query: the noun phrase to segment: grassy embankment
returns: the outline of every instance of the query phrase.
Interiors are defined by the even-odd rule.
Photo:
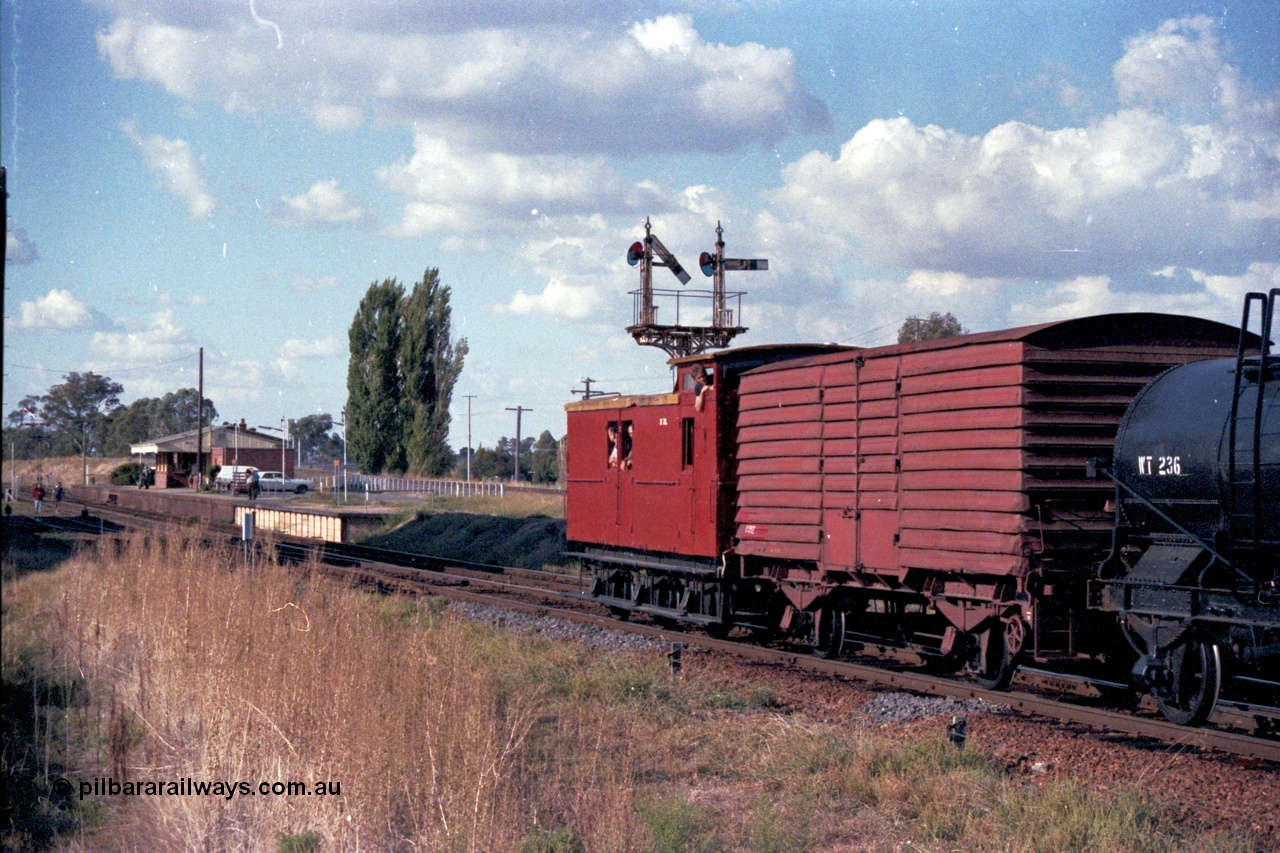
[[[1,472],[5,489],[9,488],[16,477],[22,497],[29,498],[31,485],[39,478],[48,480],[51,486],[60,482],[65,486],[83,484],[85,476],[85,467],[79,457],[55,457],[41,460],[5,460]],[[116,468],[133,460],[127,458],[92,458],[87,459],[87,475],[94,478],[98,484],[108,483],[111,472]]]
[[[165,547],[139,536],[114,549],[72,555],[58,570],[27,571],[17,562],[43,550],[6,530],[3,661],[7,790],[6,849],[30,849],[57,832],[72,850],[265,850],[605,851],[914,849],[937,850],[1248,850],[1226,839],[1179,836],[1159,808],[1126,791],[1107,803],[1069,784],[1031,787],[997,769],[976,743],[960,752],[938,739],[907,741],[789,716],[768,684],[728,685],[692,660],[682,681],[670,678],[661,654],[613,654],[452,620],[443,602],[379,597],[269,565],[243,565],[239,554],[173,535]],[[78,795],[79,784],[97,777],[134,782],[326,782],[341,792],[322,796]],[[58,778],[70,780],[71,794],[59,795]]]

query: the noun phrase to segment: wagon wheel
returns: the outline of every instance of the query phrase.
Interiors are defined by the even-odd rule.
[[[945,655],[929,655],[923,656],[923,666],[926,671],[933,674],[946,675],[955,674],[965,667],[966,661],[964,653],[958,650],[953,650]]]
[[[631,590],[631,578],[626,575],[616,573],[607,577],[605,582],[609,595],[614,598],[629,599]],[[611,617],[618,621],[628,621],[631,615],[631,609],[626,607],[610,606],[609,610]]]
[[[1002,691],[1008,688],[1016,672],[1017,666],[1016,660],[1026,639],[1025,625],[1020,618],[1014,617],[997,623],[986,631],[981,639],[975,667],[975,680],[984,689]]]
[[[1190,639],[1169,652],[1169,679],[1152,690],[1162,715],[1175,724],[1193,726],[1204,723],[1216,704],[1221,684],[1221,665],[1219,647],[1215,644]]]
[[[814,653],[825,659],[835,659],[839,657],[845,648],[846,612],[843,608],[823,609],[817,613],[817,623],[815,629],[815,635],[812,645]]]

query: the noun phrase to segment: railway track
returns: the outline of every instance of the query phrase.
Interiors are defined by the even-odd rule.
[[[820,658],[794,647],[746,643],[644,622],[623,622],[600,612],[604,608],[589,599],[582,579],[572,574],[471,563],[350,544],[322,543],[279,537],[255,541],[257,549],[273,548],[272,558],[283,562],[320,564],[334,576],[394,592],[436,595],[657,638],[680,648],[691,647],[873,685],[925,694],[1003,704],[1017,711],[1132,738],[1159,742],[1169,749],[1215,750],[1228,754],[1280,764],[1280,740],[1248,733],[1255,720],[1251,712],[1228,708],[1215,713],[1210,726],[1194,728],[1175,725],[1145,710],[1125,711],[1091,705],[1079,698],[1089,690],[1073,690],[1071,676],[1023,668],[1010,691],[989,691],[963,680],[910,670],[890,652],[874,662]],[[75,516],[41,516],[40,521],[65,532],[94,536],[135,528],[161,531],[173,528],[174,520],[164,514],[77,503],[84,511]],[[201,528],[210,539],[238,540],[239,529],[233,525],[205,524]]]

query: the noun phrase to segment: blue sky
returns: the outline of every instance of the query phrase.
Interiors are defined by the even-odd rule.
[[[1242,293],[1280,286],[1280,4],[1272,2],[732,2],[288,0],[4,0],[0,5],[0,158],[8,171],[3,412],[75,371],[96,370],[124,384],[126,401],[196,385],[197,348],[205,348],[205,386],[223,418],[262,424],[343,408],[349,326],[367,286],[390,276],[409,286],[434,266],[453,291],[454,329],[472,349],[454,395],[452,444],[465,446],[468,393],[476,444],[515,433],[513,406],[524,406],[523,433],[564,432],[563,405],[587,375],[606,391],[665,391],[669,374],[662,351],[638,347],[625,332],[639,278],[624,256],[651,216],[656,234],[692,270],[722,222],[729,256],[770,258],[769,272],[730,274],[729,289],[744,290],[741,345],[814,340],[866,345],[890,342],[907,315],[950,310],[973,332],[1111,311],[1164,310],[1237,323]],[[663,269],[655,285],[680,287]]]

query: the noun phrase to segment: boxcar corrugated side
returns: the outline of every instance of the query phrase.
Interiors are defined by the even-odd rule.
[[[1118,423],[1131,399],[1151,378],[1171,365],[1233,353],[1239,331],[1210,321],[1152,313],[1087,318],[919,344],[892,346],[776,364],[745,373],[739,387],[737,516],[734,550],[744,576],[774,577],[795,611],[820,612],[833,588],[896,592],[935,607],[961,632],[1006,615],[1015,602],[1029,623],[1035,621],[1034,595],[1089,571],[1106,547],[1114,521],[1107,507],[1112,485],[1087,475],[1090,460],[1109,457]],[[1073,655],[1080,624],[1055,631],[1034,631],[1042,655]],[[842,606],[865,608],[866,598]]]

